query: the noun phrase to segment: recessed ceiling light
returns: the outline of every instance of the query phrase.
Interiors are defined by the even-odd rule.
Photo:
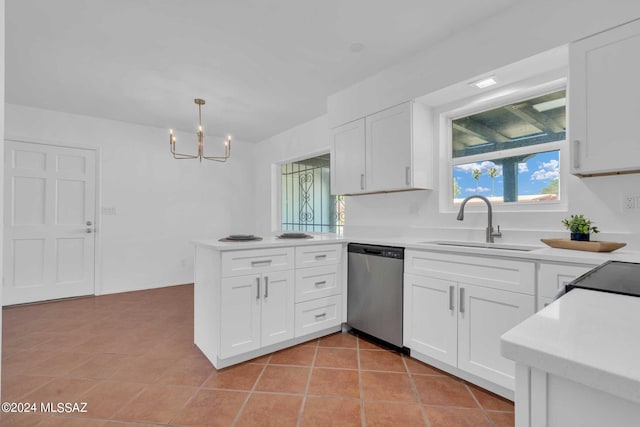
[[[355,42],[350,45],[350,48],[349,48],[351,52],[356,53],[360,52],[364,50],[365,46],[364,44],[359,42]]]
[[[494,77],[488,77],[490,78],[486,78],[470,83],[470,84],[482,89],[496,84],[497,82]]]
[[[560,98],[540,103],[536,104],[532,106],[536,111],[541,112],[547,111],[553,109],[565,106],[566,104],[566,98],[562,97],[564,98]]]

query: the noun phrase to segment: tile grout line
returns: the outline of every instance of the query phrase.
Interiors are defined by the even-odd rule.
[[[366,420],[364,402],[363,388],[362,373],[360,359],[360,338],[356,336],[356,351],[357,359],[358,377],[360,397],[361,421],[361,426],[366,427]]]
[[[402,360],[409,377],[413,393],[418,403],[424,420],[427,427],[432,427],[427,414],[425,406],[421,399],[420,393],[418,393],[417,387],[414,380],[413,375],[407,363],[404,355],[401,355]]]
[[[232,427],[236,425],[241,415],[245,409],[248,402],[254,392],[268,365],[272,357],[273,353],[271,353],[265,363],[260,373],[256,379],[251,389],[248,393],[246,397],[238,411],[231,424]]]
[[[315,346],[314,353],[312,360],[304,393],[302,403],[300,408],[296,425],[298,427],[302,426],[301,425],[303,415],[307,399],[307,397],[310,386],[312,375],[316,360],[319,346],[320,339],[317,339]]]
[[[487,413],[485,409],[479,401],[465,380],[464,385],[467,390],[471,395],[478,406],[481,410],[483,414],[483,415],[488,421],[490,426],[495,427],[495,423],[493,421]]]

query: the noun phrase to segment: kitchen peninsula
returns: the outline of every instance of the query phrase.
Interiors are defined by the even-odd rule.
[[[217,369],[225,367],[338,331],[347,314],[343,292],[346,281],[343,276],[346,272],[345,251],[346,240],[338,236],[322,234],[309,238],[285,239],[273,236],[257,241],[230,242],[214,239],[195,240],[194,342]]]
[[[509,331],[502,336],[502,355],[516,362],[516,423],[517,427],[554,426],[637,426],[640,418],[640,367],[638,363],[640,345],[637,339],[637,326],[640,321],[640,298],[584,289],[575,289]]]

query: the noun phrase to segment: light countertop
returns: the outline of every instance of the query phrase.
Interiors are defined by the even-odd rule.
[[[520,363],[635,402],[640,403],[640,342],[638,328],[640,321],[640,298],[582,289],[574,289],[556,301],[507,332],[502,337],[502,355]]]
[[[219,251],[226,251],[254,249],[289,246],[304,246],[321,244],[344,243],[349,241],[343,237],[334,234],[322,233],[315,234],[313,233],[307,233],[313,236],[313,238],[293,239],[282,239],[275,236],[260,236],[263,240],[255,241],[239,241],[235,242],[223,241],[219,241],[219,239],[199,239],[191,241],[193,244],[212,248]]]
[[[276,236],[260,236],[264,239],[260,241],[234,242],[220,242],[217,238],[192,240],[192,243],[209,247],[221,251],[252,249],[287,246],[304,246],[308,245],[352,242],[368,244],[402,247],[407,249],[435,251],[448,253],[498,257],[536,261],[544,261],[564,263],[574,263],[590,265],[598,265],[608,260],[614,260],[630,262],[640,262],[640,252],[632,251],[622,248],[610,253],[603,253],[551,248],[546,246],[538,241],[530,244],[539,248],[531,251],[522,251],[454,246],[445,246],[426,242],[438,240],[434,239],[415,237],[363,237],[339,236],[335,234],[323,233],[309,233],[314,237],[310,239],[281,239]]]

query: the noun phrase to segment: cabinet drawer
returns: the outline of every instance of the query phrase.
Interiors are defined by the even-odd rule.
[[[326,266],[300,269],[296,270],[296,302],[301,302],[323,297],[327,297],[336,294],[341,293],[341,288],[339,280],[339,265],[331,265]]]
[[[539,264],[538,277],[538,291],[540,296],[548,298],[554,298],[559,291],[568,283],[574,280],[574,279],[590,270],[596,266],[586,265],[579,265],[545,264]]]
[[[292,247],[286,248],[277,248],[224,252],[222,254],[222,277],[236,276],[288,269],[292,269],[294,262],[294,252]]]
[[[343,245],[339,244],[331,244],[329,245],[317,245],[298,247],[296,249],[296,268],[313,267],[324,265],[336,264],[341,262]]]
[[[487,287],[534,295],[535,291],[535,264],[531,262],[495,257],[470,256],[445,253],[408,250],[405,254],[405,272],[413,274],[465,283],[472,283]]]
[[[341,314],[341,294],[329,297],[303,302],[296,304],[295,327],[295,336],[298,337],[325,329],[333,326],[337,326],[342,323]]]

